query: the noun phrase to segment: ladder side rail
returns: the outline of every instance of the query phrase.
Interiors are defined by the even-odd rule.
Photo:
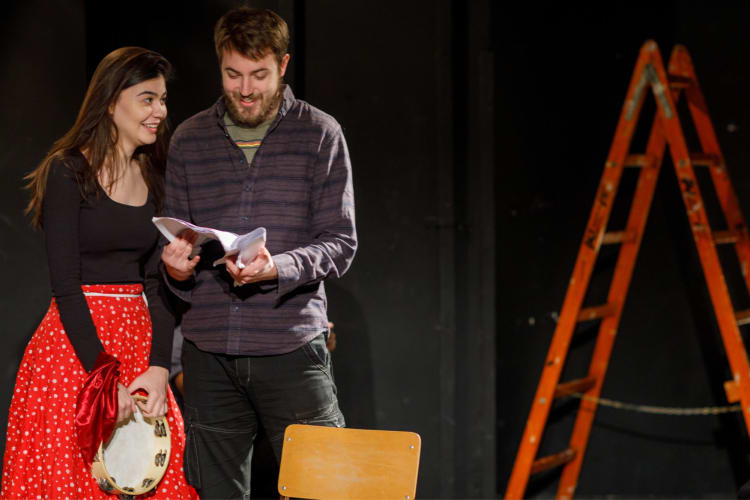
[[[666,117],[663,106],[659,105],[658,112],[663,119],[664,129],[686,209],[716,317],[734,378],[739,387],[740,399],[743,410],[742,414],[749,434],[750,432],[750,419],[748,415],[750,408],[750,365],[735,317],[735,313],[714,244],[713,237],[690,158],[679,118],[673,113],[671,117]],[[666,80],[663,65],[656,68],[660,78]],[[668,99],[670,105],[675,109],[671,94]]]
[[[645,96],[643,85],[647,65],[658,51],[656,44],[650,40],[644,44],[639,54],[620,116],[604,170],[570,281],[541,375],[540,382],[536,391],[506,491],[506,498],[522,498],[531,472],[531,468],[539,447],[556,388],[561,374],[581,307],[606,227],[634,130]]]
[[[686,96],[690,112],[704,153],[717,158],[717,163],[708,168],[729,230],[735,232],[738,237],[734,245],[748,293],[750,293],[750,244],[750,238],[737,196],[732,185],[711,119],[705,99],[701,89],[689,54],[686,47],[677,45],[673,51],[676,60],[674,65],[670,64],[670,73],[674,72],[691,80],[691,85],[686,88]]]
[[[641,170],[632,203],[626,227],[626,231],[631,231],[637,236],[631,241],[623,243],[620,249],[607,300],[608,304],[615,304],[615,313],[603,319],[600,325],[596,343],[589,370],[588,377],[596,380],[595,385],[584,394],[596,398],[600,395],[616,337],[618,328],[646,225],[660,170],[666,145],[666,141],[661,120],[655,115],[647,147],[647,156],[651,158],[651,164]],[[557,499],[571,499],[576,489],[588,440],[598,404],[591,400],[581,400],[570,441],[569,449],[576,450],[575,458],[564,466],[558,488]],[[678,95],[679,90],[673,92]]]

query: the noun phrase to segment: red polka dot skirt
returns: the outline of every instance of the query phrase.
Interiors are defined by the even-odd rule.
[[[2,475],[2,489],[0,496],[4,499],[64,499],[118,498],[102,492],[84,462],[78,447],[74,422],[76,398],[87,375],[78,359],[64,331],[54,299],[27,347],[18,372],[9,412],[6,445]],[[130,295],[134,297],[122,297],[86,295],[87,300],[98,335],[107,352],[120,360],[121,383],[126,386],[147,368],[151,344],[151,322],[147,306],[141,295],[142,285],[84,285],[84,292]],[[183,420],[171,391],[168,395],[168,409],[167,418],[171,432],[171,453],[169,466],[158,487],[142,497],[152,499],[175,499],[196,498],[195,492],[186,482],[182,468],[185,439]]]

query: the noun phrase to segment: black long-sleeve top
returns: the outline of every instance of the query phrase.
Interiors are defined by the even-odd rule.
[[[159,271],[158,232],[151,220],[157,210],[150,192],[145,206],[133,206],[115,202],[99,187],[100,193],[84,196],[76,179],[76,172],[87,166],[86,160],[79,152],[51,162],[44,199],[42,219],[53,295],[57,304],[63,326],[79,359],[86,370],[91,370],[100,351],[104,349],[98,337],[81,285],[92,284],[143,283],[153,327],[150,364],[170,368],[174,319],[168,308]]]

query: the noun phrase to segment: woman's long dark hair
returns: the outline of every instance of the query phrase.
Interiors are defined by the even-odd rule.
[[[109,110],[123,90],[139,83],[162,76],[167,81],[171,75],[171,65],[164,57],[153,51],[137,47],[124,47],[111,52],[98,65],[91,80],[82,105],[73,127],[55,143],[40,164],[25,177],[32,195],[25,212],[32,214],[32,222],[35,227],[41,227],[43,202],[50,165],[53,159],[65,159],[85,151],[88,167],[75,173],[83,197],[99,194],[98,179],[107,178],[110,185],[102,186],[108,193],[117,179],[116,170],[119,160],[116,148],[118,132]],[[140,166],[143,177],[159,209],[163,198],[163,180],[168,142],[168,123],[164,119],[159,126],[155,143],[138,147],[133,156]]]

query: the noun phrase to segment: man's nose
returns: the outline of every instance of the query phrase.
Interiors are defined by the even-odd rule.
[[[243,97],[247,97],[251,95],[252,93],[252,87],[250,79],[243,78],[240,89],[240,92]]]

